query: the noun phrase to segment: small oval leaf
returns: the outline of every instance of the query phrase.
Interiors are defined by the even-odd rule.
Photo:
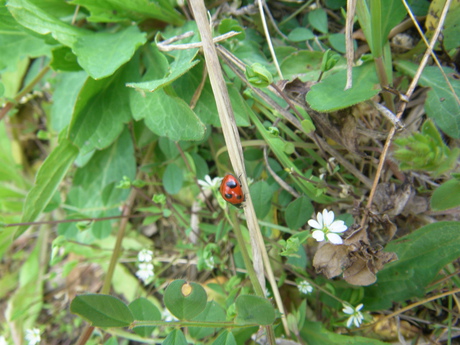
[[[87,294],[85,295],[81,295],[74,298],[70,306],[71,312],[80,316],[96,327],[127,327],[135,320],[129,308],[120,300],[115,297],[109,295],[93,294]]]
[[[256,296],[248,295],[240,295],[235,302],[237,314],[237,317],[235,318],[235,322],[241,324],[248,324],[269,325],[273,323],[275,319],[275,312],[274,308],[268,300],[264,298]]]
[[[134,316],[135,320],[148,321],[157,321],[161,320],[161,313],[155,305],[146,298],[140,297],[129,304],[129,308]],[[136,327],[133,329],[136,334],[143,337],[149,337],[153,331],[156,326],[143,326],[139,327]]]
[[[184,280],[175,280],[169,285],[164,294],[164,301],[165,305],[173,315],[182,320],[190,320],[202,312],[206,306],[207,300],[207,295],[204,289],[200,284],[194,283],[188,283]]]

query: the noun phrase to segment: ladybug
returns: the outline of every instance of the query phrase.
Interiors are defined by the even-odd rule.
[[[237,177],[232,174],[228,173],[224,177],[221,183],[220,188],[220,192],[223,198],[228,202],[235,206],[240,208],[243,202],[245,201],[245,197],[241,185],[241,183]]]

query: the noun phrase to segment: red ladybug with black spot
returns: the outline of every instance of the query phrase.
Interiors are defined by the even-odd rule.
[[[220,192],[223,198],[228,202],[236,207],[241,208],[242,204],[245,200],[245,197],[242,189],[240,180],[232,174],[228,173],[224,177],[221,183],[220,188]]]

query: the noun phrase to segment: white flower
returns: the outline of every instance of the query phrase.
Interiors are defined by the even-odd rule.
[[[363,308],[363,304],[359,304],[356,308],[354,308],[350,305],[344,304],[343,312],[346,314],[351,315],[348,319],[347,321],[347,325],[348,329],[353,324],[357,327],[359,327],[362,322],[364,318],[362,313],[359,311]]]
[[[204,180],[198,180],[198,184],[202,186],[204,190],[208,189],[210,190],[214,190],[218,188],[221,182],[222,178],[220,177],[216,177],[213,179],[211,179],[209,175],[206,175]]]
[[[141,262],[148,262],[152,261],[153,257],[153,252],[150,250],[146,249],[142,249],[138,254],[138,261]]]
[[[136,276],[140,279],[145,283],[149,283],[154,276],[154,268],[153,264],[149,263],[139,263],[138,266],[139,270],[136,272]]]
[[[316,230],[313,231],[312,236],[314,238],[319,242],[324,241],[326,237],[331,243],[336,244],[342,244],[343,242],[342,238],[336,233],[341,233],[347,230],[347,227],[342,220],[338,220],[334,221],[334,212],[324,209],[322,213],[317,213],[317,220],[311,219],[308,222],[309,225]]]
[[[7,343],[4,336],[0,336],[0,345],[7,345]]]
[[[207,269],[212,270],[214,267],[214,258],[213,256],[209,256],[211,257],[205,258],[204,262],[206,266]]]
[[[312,292],[313,291],[313,287],[308,281],[304,280],[305,281],[300,282],[297,286],[300,292],[306,295]]]
[[[28,343],[28,345],[35,345],[39,343],[41,341],[40,330],[36,328],[32,328],[34,329],[27,329],[25,338]]]

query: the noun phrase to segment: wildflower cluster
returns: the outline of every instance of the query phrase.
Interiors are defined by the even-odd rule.
[[[153,280],[154,274],[154,266],[152,262],[153,258],[153,253],[151,250],[143,249],[138,254],[138,261],[137,265],[138,267],[138,271],[136,272],[136,276],[144,282],[144,284],[148,284]]]

